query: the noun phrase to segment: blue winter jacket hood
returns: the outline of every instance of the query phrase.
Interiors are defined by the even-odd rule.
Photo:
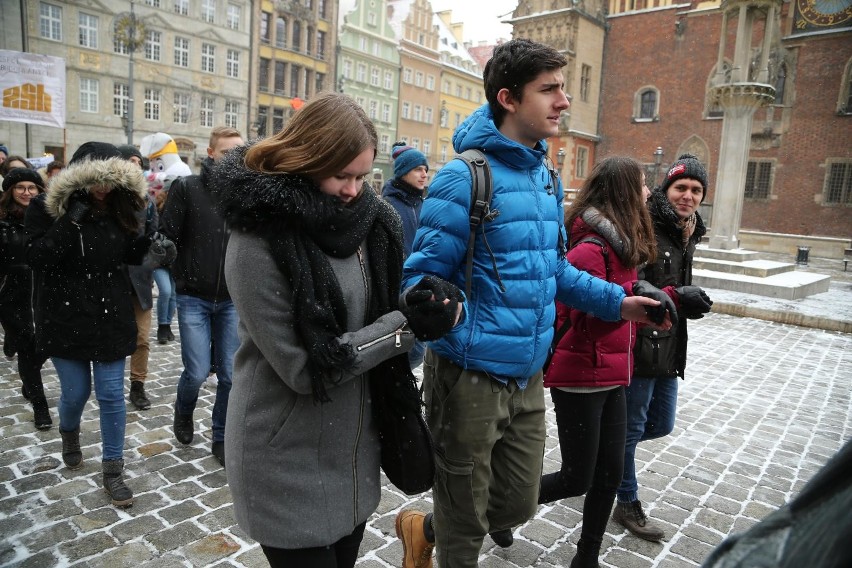
[[[468,117],[456,130],[452,139],[457,154],[472,148],[483,150],[488,158],[494,182],[491,209],[500,211],[492,221],[483,223],[484,235],[478,233],[475,246],[470,298],[466,299],[462,320],[448,335],[429,344],[433,350],[462,367],[486,372],[503,383],[513,378],[524,389],[529,378],[541,369],[551,345],[555,313],[554,298],[608,321],[619,321],[621,302],[625,295],[622,289],[573,268],[558,250],[560,233],[564,236],[561,180],[556,183],[547,166],[545,141],[541,141],[532,149],[503,136],[495,126],[489,107],[485,105]],[[438,172],[430,186],[429,199],[425,200],[411,254],[404,265],[403,289],[415,284],[426,274],[434,274],[452,282],[464,291],[472,177],[463,160],[451,160]],[[501,290],[488,248],[492,251],[505,291]]]

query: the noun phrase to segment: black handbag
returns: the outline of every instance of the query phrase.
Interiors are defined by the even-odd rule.
[[[421,410],[422,404],[415,379],[409,368],[407,355],[384,362],[371,377],[371,389],[373,397],[373,415],[378,431],[381,448],[381,467],[392,484],[407,495],[413,495],[425,492],[433,487],[435,472],[434,442]]]

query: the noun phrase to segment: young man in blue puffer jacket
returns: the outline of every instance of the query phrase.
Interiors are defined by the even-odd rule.
[[[484,536],[489,533],[499,545],[511,545],[511,528],[527,521],[536,511],[545,439],[545,408],[541,370],[553,339],[554,299],[611,322],[623,318],[649,323],[646,308],[675,311],[667,295],[650,292],[666,306],[574,269],[565,259],[562,199],[563,188],[548,166],[546,138],[557,135],[560,113],[569,108],[562,72],[567,60],[552,48],[522,38],[499,45],[485,68],[484,83],[488,104],[474,112],[454,131],[454,150],[481,149],[490,163],[493,181],[492,209],[500,212],[475,239],[470,297],[464,298],[462,317],[449,333],[429,344],[424,363],[424,385],[427,419],[435,440],[437,473],[433,492],[434,515],[406,509],[397,516],[396,530],[404,545],[403,568],[430,568],[432,548],[436,545],[441,568],[476,567]],[[403,289],[444,280],[464,290],[472,178],[466,163],[454,159],[435,176],[423,208],[411,255],[404,264]]]

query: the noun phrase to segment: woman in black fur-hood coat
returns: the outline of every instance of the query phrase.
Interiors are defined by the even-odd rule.
[[[369,381],[411,377],[406,354],[415,339],[397,305],[402,263],[402,231],[398,215],[362,180],[371,169],[376,146],[376,130],[352,98],[332,93],[313,98],[278,135],[232,151],[218,162],[213,175],[213,198],[232,230],[225,261],[225,279],[239,315],[240,346],[236,354],[225,436],[226,469],[237,521],[250,537],[261,543],[271,564],[309,548],[331,549],[339,566],[354,564],[367,519],[376,510],[380,495],[380,449],[373,411],[376,398]]]
[[[138,239],[138,222],[134,214],[143,207],[147,189],[142,173],[137,166],[123,159],[114,146],[98,143],[84,144],[66,168],[50,181],[47,193],[34,200],[27,210],[25,225],[28,239],[27,262],[32,267],[36,281],[34,303],[37,347],[47,356],[90,361],[113,361],[130,355],[136,349],[136,323],[130,294],[131,288],[123,264],[139,264],[151,243],[149,238]],[[101,186],[112,188],[107,197],[107,208],[101,211],[94,205],[93,188]],[[76,223],[67,213],[76,201],[81,208],[88,207]]]

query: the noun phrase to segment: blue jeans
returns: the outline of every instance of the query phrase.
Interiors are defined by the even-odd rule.
[[[124,382],[125,358],[110,362],[72,360],[54,357],[52,361],[60,381],[61,391],[58,410],[60,421],[59,426],[62,431],[73,431],[79,427],[85,405],[90,396],[93,376],[96,396],[99,404],[100,423],[102,443],[102,460],[122,459],[126,421],[126,409],[124,395]]]
[[[170,270],[167,268],[158,268],[153,271],[153,278],[156,283],[158,289],[157,312],[157,319],[158,325],[170,325],[174,316],[176,309],[176,299],[175,282]]]
[[[233,358],[239,343],[237,331],[238,317],[234,304],[231,300],[216,302],[207,301],[194,296],[178,294],[177,299],[182,361],[184,369],[178,381],[176,404],[176,411],[182,415],[192,415],[196,405],[200,388],[207,377],[211,367],[211,339],[215,341],[215,361],[218,383],[215,402],[212,413],[212,438],[214,442],[223,441],[228,401],[232,383]]]
[[[636,477],[635,458],[636,447],[639,442],[663,437],[671,433],[674,427],[677,401],[678,377],[642,378],[634,377],[626,390],[627,424],[623,475],[617,494],[618,501],[624,503],[638,500],[638,482]]]

